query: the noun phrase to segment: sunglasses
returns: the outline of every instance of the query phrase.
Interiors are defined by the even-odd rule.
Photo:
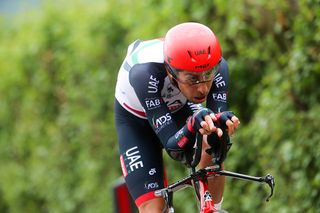
[[[220,61],[217,65],[210,69],[205,71],[201,72],[201,75],[190,72],[184,70],[176,69],[165,63],[165,66],[169,72],[173,77],[175,80],[183,84],[187,84],[191,86],[203,83],[211,82],[213,79],[217,70],[218,70],[220,63]],[[182,75],[180,74],[185,73]]]

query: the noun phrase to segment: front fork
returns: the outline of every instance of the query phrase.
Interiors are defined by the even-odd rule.
[[[199,192],[198,197],[200,201],[200,212],[203,213],[211,213],[216,211],[215,207],[214,206],[214,201],[213,201],[211,193],[210,194],[207,180],[204,180],[200,179],[195,183],[198,188],[198,190],[195,190]]]

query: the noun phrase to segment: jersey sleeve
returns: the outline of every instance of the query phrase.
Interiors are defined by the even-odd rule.
[[[179,130],[173,119],[171,113],[168,108],[166,104],[163,100],[161,96],[161,91],[166,74],[161,68],[161,64],[153,63],[147,63],[145,64],[138,64],[133,67],[130,72],[129,79],[132,86],[141,104],[145,110],[148,120],[154,131],[161,140],[162,144],[166,144],[170,136],[175,134]]]
[[[210,109],[215,113],[216,113],[229,110],[228,109],[227,101],[228,99],[228,95],[229,75],[228,66],[226,61],[227,60],[223,59],[222,60],[216,74],[214,78],[214,81],[211,88],[208,96],[207,99],[206,107]]]
[[[161,96],[161,92],[166,74],[161,68],[162,64],[152,63],[146,64],[138,64],[133,67],[132,68],[129,75],[129,80],[141,104],[145,110],[148,120],[154,131],[160,140],[163,146],[171,157],[176,160],[183,161],[185,148],[190,148],[195,139],[193,133],[189,131],[187,125],[185,125],[179,130],[173,118],[171,113]]]

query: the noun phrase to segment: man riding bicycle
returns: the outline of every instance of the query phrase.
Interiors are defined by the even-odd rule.
[[[227,62],[222,56],[219,43],[213,32],[207,27],[199,23],[189,22],[176,25],[167,32],[164,38],[144,41],[138,40],[131,44],[128,48],[127,54],[121,67],[118,76],[115,95],[115,118],[119,141],[121,168],[130,193],[139,209],[139,212],[162,212],[165,205],[163,199],[155,196],[153,192],[167,186],[165,171],[163,163],[162,151],[163,147],[171,158],[186,163],[188,154],[192,151],[195,141],[196,131],[204,136],[203,149],[208,149],[210,145],[218,142],[216,136],[222,137],[222,130],[214,124],[219,124],[228,126],[228,134],[232,135],[240,123],[239,119],[227,110],[227,101],[229,77]],[[221,209],[224,186],[224,177],[215,177],[209,181],[209,189],[212,194],[216,209]],[[213,164],[209,154],[203,152],[200,164],[202,168]],[[201,105],[205,102],[206,106]]]

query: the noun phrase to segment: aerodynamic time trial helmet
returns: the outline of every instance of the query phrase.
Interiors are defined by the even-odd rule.
[[[182,70],[190,72],[201,72],[209,70],[215,67],[220,62],[222,55],[219,43],[217,38],[210,28],[202,24],[193,22],[189,22],[185,23],[179,24],[170,29],[166,34],[164,40],[164,57],[165,63],[174,69]]]

